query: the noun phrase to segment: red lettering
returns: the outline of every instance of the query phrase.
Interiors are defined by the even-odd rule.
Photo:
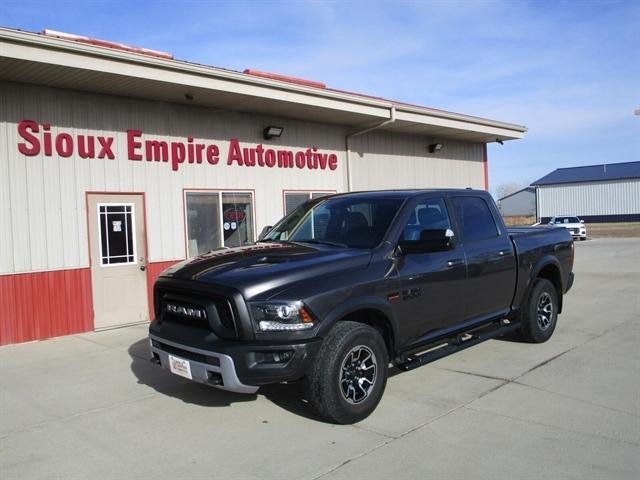
[[[187,142],[187,151],[188,163],[192,164],[193,163],[195,162],[195,158],[193,141],[193,137],[188,137]]]
[[[80,157],[84,159],[89,158],[95,158],[95,144],[93,136],[87,136],[86,139],[87,141],[85,143],[85,135],[78,135],[78,153]]]
[[[245,166],[252,166],[252,167],[256,165],[256,155],[255,157],[256,152],[255,149],[251,148],[245,148],[243,149],[244,155],[244,160]]]
[[[73,139],[70,134],[65,133],[61,133],[56,136],[55,144],[58,155],[62,157],[67,158],[71,156],[73,152]]]
[[[319,165],[320,169],[324,170],[326,168],[328,159],[328,154],[327,154],[317,153],[319,154],[315,154],[319,162]]]
[[[301,169],[305,168],[305,156],[304,152],[297,152],[295,156],[295,162],[297,167]]]
[[[277,153],[277,159],[278,167],[283,168],[294,168],[294,159],[293,152],[289,151],[282,151],[278,150]]]
[[[50,131],[50,124],[46,123],[43,126],[44,133],[43,136],[44,148],[44,152],[45,156],[52,156],[52,139]]]
[[[264,150],[263,146],[264,145],[260,144],[256,147],[257,158],[257,162],[259,166],[263,166],[265,165],[263,156]]]
[[[171,145],[172,167],[172,171],[177,171],[179,167],[179,164],[181,164],[185,161],[186,149],[184,144],[179,142],[172,142]]]
[[[265,160],[265,164],[270,168],[274,167],[276,163],[276,155],[275,151],[271,149],[267,149],[264,154]]]
[[[217,146],[215,145],[209,145],[207,148],[207,160],[209,164],[214,165],[218,164],[219,160],[219,150]]]
[[[135,150],[141,147],[142,143],[135,139],[141,137],[142,133],[140,130],[127,130],[127,140],[128,158],[129,160],[138,161],[142,160],[142,155]],[[100,137],[97,138],[100,140]]]
[[[18,126],[18,133],[25,141],[25,143],[18,143],[18,149],[23,155],[34,156],[40,152],[40,143],[37,137],[31,134],[29,130],[34,133],[38,133],[39,129],[38,125],[35,121],[29,120],[22,120]]]
[[[148,139],[145,143],[145,147],[146,161],[160,161],[167,162],[169,157],[168,152],[168,146],[167,142],[151,140],[150,142]]]
[[[230,139],[230,146],[227,160],[227,164],[230,165],[235,161],[237,161],[239,165],[243,165],[242,152],[239,143],[237,139]]]
[[[336,155],[334,154],[330,154],[328,159],[329,165],[330,170],[336,170],[337,168],[337,162],[338,160]]]
[[[312,153],[310,148],[308,148],[305,153],[306,161],[306,163],[309,169],[311,169],[316,168],[313,166],[312,157]]]
[[[205,145],[203,144],[197,144],[196,147],[196,160],[198,164],[202,163],[203,159],[202,153],[205,148]]]
[[[110,159],[114,159],[115,156],[112,150],[112,146],[114,139],[113,137],[97,137],[99,143],[101,147],[100,151],[97,158],[104,158],[106,155]]]

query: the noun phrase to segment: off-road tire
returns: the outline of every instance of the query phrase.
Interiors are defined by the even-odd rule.
[[[308,370],[305,379],[305,389],[307,400],[316,414],[324,420],[339,424],[351,424],[362,420],[371,414],[379,403],[386,385],[388,369],[388,352],[381,334],[371,326],[357,322],[345,321],[336,324],[325,338],[314,361]],[[342,367],[352,365],[353,358],[366,359],[369,353],[373,354],[365,365],[369,370],[375,360],[375,378],[367,393],[358,389],[358,394],[365,396],[358,403],[354,403],[358,398],[353,390],[348,390],[349,400],[345,397],[343,386],[348,389],[349,382],[347,378],[349,372]],[[353,357],[361,353],[363,357]]]
[[[521,324],[519,331],[520,337],[523,340],[530,343],[542,343],[547,341],[552,335],[556,327],[559,303],[558,300],[558,295],[553,283],[546,279],[536,279],[526,304],[522,306],[519,317]]]

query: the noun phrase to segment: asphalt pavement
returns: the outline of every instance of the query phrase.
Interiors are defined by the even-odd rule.
[[[546,344],[534,345],[495,339],[407,373],[393,371],[380,406],[368,419],[354,426],[329,425],[314,419],[304,401],[300,384],[269,386],[250,396],[224,392],[176,377],[150,363],[144,325],[0,348],[0,478],[120,479],[173,478],[375,479],[404,478],[517,479],[521,478],[640,479],[640,238],[594,240],[576,243],[576,282],[567,297],[555,334]]]

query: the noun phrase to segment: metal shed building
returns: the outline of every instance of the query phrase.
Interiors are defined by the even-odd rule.
[[[537,191],[537,203],[538,219],[543,223],[548,221],[552,216],[565,214],[576,215],[585,221],[597,223],[626,222],[640,222],[640,162],[627,162],[574,167],[557,169],[533,183]]]
[[[214,249],[252,243],[263,226],[273,224],[288,210],[308,198],[334,192],[415,187],[488,187],[486,143],[522,138],[525,127],[337,90],[318,82],[253,71],[238,72],[175,60],[170,54],[54,32],[38,34],[0,28],[0,278],[0,343],[7,344],[149,320],[151,288],[158,274],[176,261]]]
[[[534,187],[529,186],[503,197],[498,200],[498,206],[502,215],[506,217],[515,216],[536,216],[536,191]]]

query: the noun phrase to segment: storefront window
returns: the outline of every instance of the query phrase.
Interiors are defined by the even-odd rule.
[[[186,208],[188,241],[188,251],[189,257],[200,255],[221,246],[220,233],[219,204],[219,193],[197,192],[188,192],[186,195]]]
[[[225,193],[220,194],[222,195],[222,221],[224,240],[224,245],[228,247],[233,247],[253,243],[254,239],[253,228],[253,219],[252,196],[248,193]]]
[[[284,196],[285,198],[285,215],[287,215],[294,211],[298,207],[308,200],[330,195],[332,193],[324,192],[297,192],[285,192]]]

